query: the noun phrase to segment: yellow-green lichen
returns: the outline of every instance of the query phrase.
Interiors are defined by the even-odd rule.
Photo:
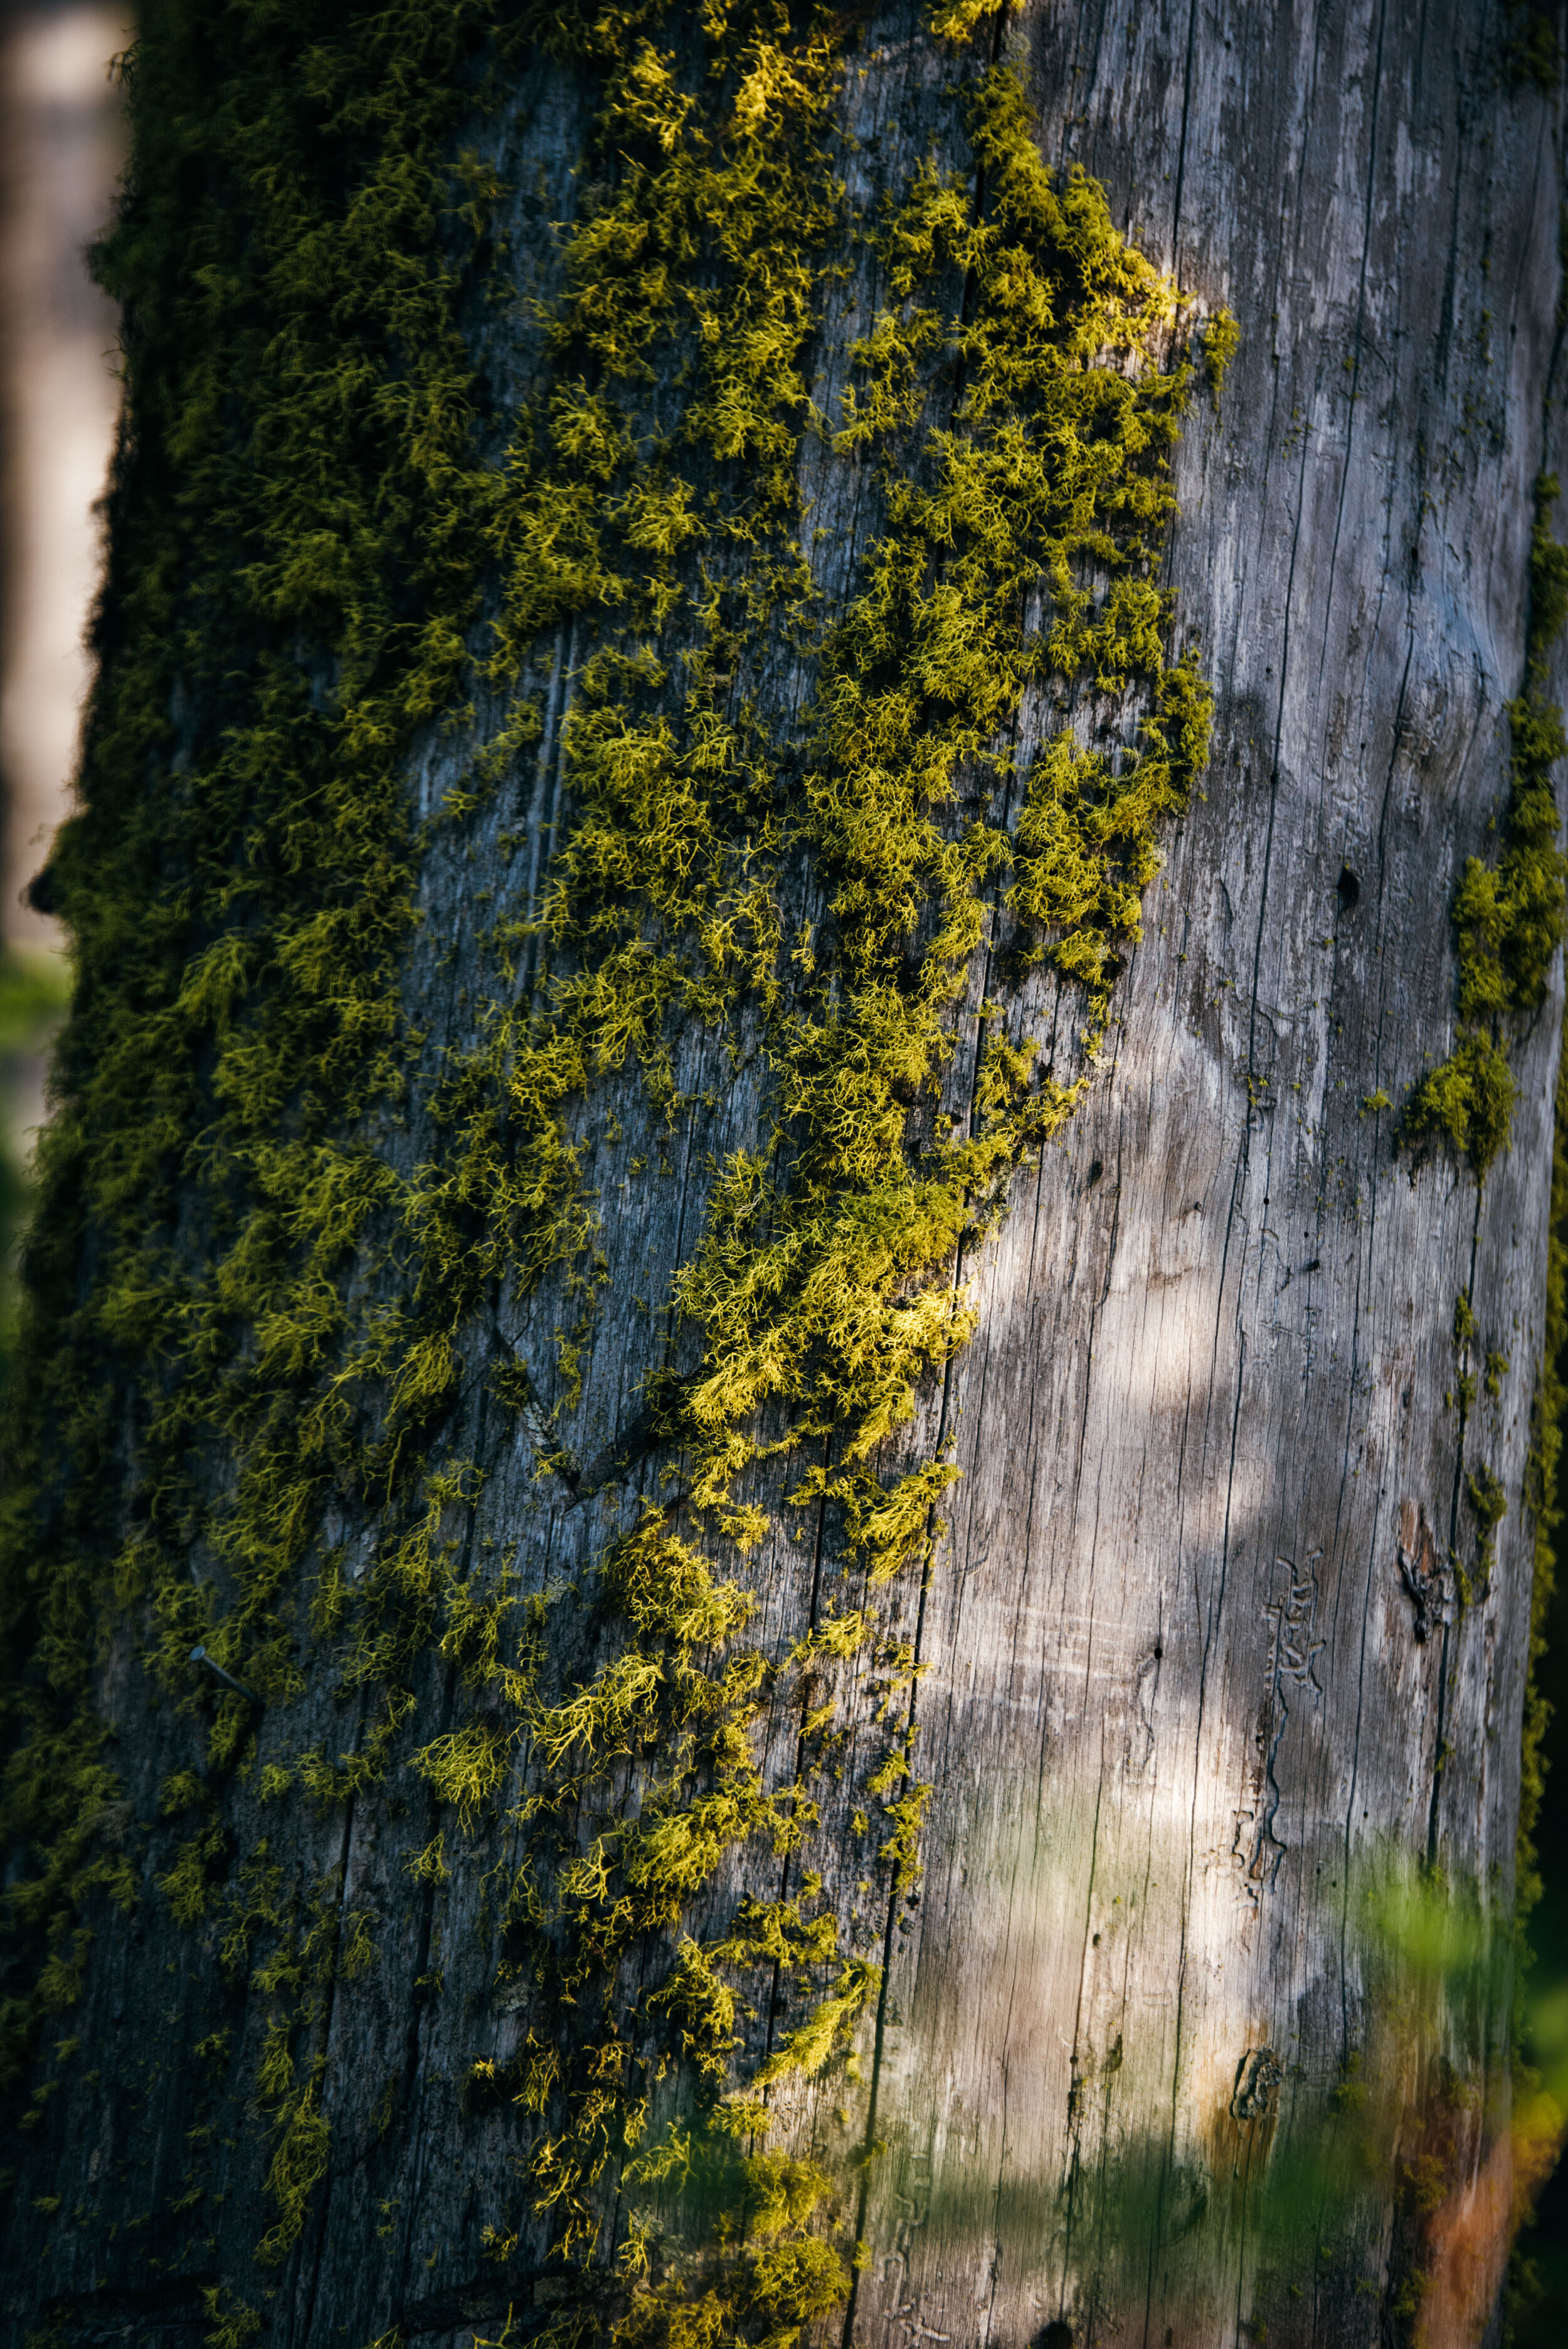
[[[138,162],[104,274],[130,304],[129,413],[82,812],[57,854],[55,886],[82,959],[34,1254],[36,1360],[9,1524],[5,1630],[43,1670],[8,1683],[11,1820],[41,1857],[6,1899],[43,1952],[36,1992],[6,2011],[19,2071],[40,2002],[68,2003],[88,1958],[74,1917],[97,1884],[130,1898],[128,1863],[92,1826],[115,1794],[90,1694],[94,1627],[125,1616],[170,1700],[190,1693],[193,1644],[280,1711],[325,1672],[366,1707],[354,1750],[294,1754],[260,1785],[284,1849],[291,1806],[346,1804],[396,1773],[446,1812],[411,1868],[434,1901],[498,1810],[517,1837],[493,1903],[502,1963],[533,2000],[516,2062],[475,2065],[469,2090],[532,2116],[525,2202],[491,2252],[540,2224],[593,2306],[622,2342],[791,2341],[848,2289],[848,2207],[763,2140],[790,2087],[842,2060],[882,1978],[809,1868],[809,1842],[841,1765],[887,1905],[915,1883],[927,1787],[914,1778],[918,1659],[883,1609],[902,1573],[928,1569],[952,1463],[908,1445],[923,1388],[974,1327],[958,1269],[1018,1164],[1072,1114],[1169,819],[1206,756],[1209,701],[1156,577],[1174,505],[1167,462],[1189,387],[1174,289],[1120,238],[1092,181],[1047,171],[1015,77],[954,60],[956,168],[922,165],[863,231],[847,209],[835,121],[846,25],[777,5],[514,19],[499,3],[334,12],[154,0],[130,76]],[[649,1377],[648,1428],[682,1480],[609,1543],[591,1589],[600,1661],[562,1676],[550,1602],[464,1565],[485,1486],[454,1412],[500,1289],[559,1300],[558,1403],[573,1409],[604,1277],[584,1158],[584,1102],[639,1085],[654,1152],[681,1110],[681,1035],[700,1026],[762,1072],[758,1128],[714,1174],[704,1229],[668,1299],[683,1365]],[[375,1947],[325,1883],[291,1882],[266,1848],[230,1853],[222,1792],[196,1785],[160,1893],[271,2006],[253,2092],[269,2129],[264,2264],[287,2254],[332,2149],[323,2081],[327,1985],[347,1998]],[[461,285],[490,272],[493,175],[458,142],[493,61],[530,37],[576,55],[597,88],[597,120],[524,414],[498,416],[459,329]],[[551,854],[487,911],[463,1040],[426,1042],[403,996],[419,864],[530,775]],[[779,1651],[756,1644],[747,1555],[809,1511],[855,1587]],[[968,1106],[946,1103],[962,998],[983,953],[999,988],[1043,965],[1075,989],[1081,1025],[1058,1070],[1047,1073],[1016,1002],[987,996]],[[822,570],[800,489],[804,451],[858,471],[880,519],[847,594]],[[837,412],[814,407],[808,348],[847,261],[876,295]],[[418,833],[402,780],[412,743],[437,719],[476,747],[438,820]],[[546,1475],[580,1474],[520,1361],[488,1364],[493,1405],[517,1413]],[[795,1886],[699,1935],[688,1913],[747,1850]],[[254,1707],[230,1691],[211,1714],[209,1768],[248,1768]],[[748,2078],[735,2063],[766,1982],[802,1988]],[[136,1443],[121,1535],[95,1511],[128,1408]],[[380,1532],[352,1581],[322,1529],[329,1504]],[[765,1767],[757,1730],[767,1707],[799,1711],[796,1774]],[[455,1723],[420,1720],[417,1667],[438,1652],[459,1694]],[[886,1721],[876,1760],[833,1761],[841,1707]],[[1031,748],[1042,711],[1072,700],[1118,730],[1109,750],[1063,726]],[[660,2231],[680,2197],[715,2223],[675,2257]],[[611,2258],[603,2221],[616,2194],[648,2201]]]
[[[1238,321],[1227,307],[1216,313],[1204,328],[1203,351],[1212,402],[1217,409],[1222,397],[1226,374],[1240,345],[1241,332]]]
[[[1552,960],[1564,935],[1564,879],[1568,865],[1558,844],[1559,822],[1552,769],[1568,747],[1559,707],[1547,697],[1547,664],[1568,614],[1568,550],[1552,539],[1548,516],[1560,492],[1556,476],[1543,474],[1537,482],[1530,562],[1526,678],[1523,689],[1507,707],[1511,749],[1511,787],[1502,825],[1503,848],[1494,866],[1473,855],[1466,863],[1452,908],[1459,951],[1458,1018],[1461,1034],[1453,1052],[1416,1086],[1400,1117],[1399,1144],[1413,1151],[1439,1139],[1468,1158],[1479,1181],[1508,1141],[1517,1091],[1506,1048],[1509,1021],[1536,1010],[1544,998]]]
[[[1530,1639],[1523,1722],[1516,1887],[1517,1909],[1522,1919],[1539,1900],[1542,1892],[1534,1835],[1545,1786],[1544,1739],[1551,1711],[1542,1685],[1542,1662],[1546,1651],[1545,1628],[1555,1582],[1555,1536],[1562,1520],[1559,1500],[1559,1465],[1568,1392],[1563,1380],[1564,1346],[1568,1343],[1568,1053],[1561,1058],[1555,1095],[1554,1140],[1541,1367],[1532,1404],[1531,1442],[1524,1495],[1534,1524]]]
[[[610,83],[605,116],[627,165],[614,205],[573,243],[556,343],[562,364],[597,365],[533,431],[504,531],[529,546],[562,512],[590,449],[601,485],[573,510],[593,602],[618,616],[580,660],[581,694],[561,733],[574,815],[553,862],[539,926],[552,949],[547,1009],[526,1031],[499,1021],[492,1057],[460,1077],[465,1102],[502,1071],[540,1138],[532,1263],[569,1249],[575,1168],[557,1106],[594,1073],[636,1060],[656,1106],[671,1100],[671,1011],[720,1022],[751,1004],[776,1093],[772,1147],[737,1152],[715,1183],[706,1231],[673,1296],[701,1359],[658,1409],[686,1456],[686,1508],[744,1554],[769,1526],[732,1488],[751,1467],[825,1442],[833,1464],[805,1464],[785,1495],[789,1512],[834,1504],[868,1592],[933,1547],[951,1465],[930,1459],[888,1482],[877,1454],[912,1417],[918,1383],[967,1336],[973,1317],[945,1269],[1019,1154],[1061,1125],[1082,1085],[1036,1078],[1030,1040],[990,1035],[966,1127],[911,1148],[912,1100],[935,1099],[968,960],[988,936],[1021,968],[1045,955],[1081,985],[1090,1045],[1155,859],[1156,825],[1179,807],[1207,748],[1208,696],[1190,666],[1165,664],[1166,601],[1147,574],[1172,507],[1164,463],[1188,381],[1148,359],[1173,316],[1171,289],[1114,234],[1099,191],[1078,174],[1058,190],[1037,160],[1016,81],[995,72],[975,88],[968,129],[989,191],[984,215],[934,171],[921,172],[876,233],[889,300],[861,343],[834,447],[876,467],[887,523],[846,610],[825,608],[790,529],[794,466],[747,477],[742,514],[727,484],[679,486],[679,464],[730,458],[710,378],[728,375],[730,223],[682,419],[648,460],[636,402],[662,338],[685,330],[665,274],[626,295],[604,257],[672,250],[691,230],[690,173],[713,168],[712,138],[669,59],[642,48]],[[747,1617],[745,1596],[651,1513],[606,1558],[603,1588],[624,1624],[623,1651],[580,1688],[521,1704],[543,1786],[513,1813],[531,1832],[511,1915],[573,2002],[682,1911],[731,1851],[763,1837],[784,1857],[809,1837],[818,1806],[804,1785],[767,1785],[748,1728],[789,1671],[861,1647],[870,1627],[827,1623],[785,1660],[732,1645]],[[557,2116],[531,2159],[533,2196],[569,2255],[592,2255],[607,2176],[666,2177],[645,2148],[645,2059],[593,2032],[560,2061]],[[1016,831],[945,812],[1011,783],[1006,731],[1031,682],[1083,677],[1106,695],[1146,680],[1141,740],[1109,757],[1049,740],[1030,766]],[[705,1948],[687,1936],[641,2013],[678,2028],[677,2052],[718,2087],[728,2078],[748,1943],[733,1933]],[[877,1966],[853,1956],[755,2075],[708,2106],[707,2147],[769,2123],[758,2095],[829,2061],[877,1988]],[[737,122],[748,185],[792,201],[829,82],[769,60],[766,71],[799,110]],[[736,700],[746,632],[767,616],[817,667],[798,750]],[[911,1785],[908,1736],[865,1792],[890,1795],[882,1861],[893,1894],[914,1883],[927,1787]],[[748,378],[731,409],[758,451],[814,426],[791,370],[799,313],[789,311],[768,408]],[[613,567],[652,461],[661,512],[682,517],[680,557],[654,588]],[[803,847],[821,879],[824,911],[787,957],[779,874]],[[641,1814],[561,1837],[629,1761],[648,1774]],[[681,605],[683,570],[701,627],[674,712],[659,631]],[[745,233],[788,242],[796,283],[810,243],[759,199]],[[948,418],[932,410],[940,356],[957,347],[965,394]],[[704,2303],[715,2323],[743,2322],[717,2282]],[[793,1920],[823,1961],[832,1919]],[[541,622],[532,559],[517,637]],[[801,776],[797,811],[778,792],[781,757]],[[424,1758],[455,1797],[454,1748]],[[790,1415],[783,1446],[760,1414],[782,1402]],[[1022,625],[1042,585],[1046,625]]]

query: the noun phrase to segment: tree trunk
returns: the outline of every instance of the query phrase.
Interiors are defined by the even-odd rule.
[[[1536,478],[1556,461],[1561,127],[1549,20],[1499,8],[872,10],[263,7],[152,0],[130,80],[137,160],[102,271],[127,305],[127,403],[80,803],[45,877],[79,954],[29,1263],[34,1319],[7,1439],[8,2033],[20,2132],[0,2262],[7,2341],[662,2343],[1480,2342],[1495,2318],[1523,2145],[1511,2114],[1511,1940],[1535,1550],[1561,979],[1551,641],[1564,588]]]

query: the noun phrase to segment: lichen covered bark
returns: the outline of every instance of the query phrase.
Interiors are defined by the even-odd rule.
[[[1319,910],[1310,800],[1268,626],[1238,618],[1255,530],[1279,619],[1327,576],[1311,628],[1342,629],[1327,555],[1276,606],[1283,552],[1316,543],[1306,441],[1279,406],[1268,307],[1282,263],[1168,248],[1208,55],[1130,17],[1109,50],[967,7],[848,18],[779,5],[566,12],[463,0],[443,9],[152,5],[132,67],[131,188],[102,264],[128,317],[126,424],[81,811],[49,881],[79,943],[34,1250],[31,1363],[10,1439],[7,2023],[21,2103],[7,2314],[71,2337],[148,2320],[227,2346],[511,2334],[676,2344],[1093,2330],[1141,2313],[1183,2341],[1212,2338],[1217,2309],[1348,2341],[1418,2320],[1439,2265],[1434,2212],[1501,2129],[1507,1991],[1494,1970],[1507,1906],[1529,1570],[1520,1591],[1531,1270],[1500,1271],[1499,1216],[1543,1232],[1540,1045],[1515,1013],[1514,1143],[1482,1202],[1438,1145],[1414,1189],[1381,1109],[1412,1084],[1456,1001],[1446,936],[1400,998],[1408,1029],[1328,1079],[1305,997],[1312,934],[1394,919],[1365,876],[1367,768],[1322,750],[1346,797]],[[1549,289],[1521,297],[1508,416],[1529,414],[1443,493],[1491,513],[1500,537],[1469,744],[1482,782],[1443,750],[1432,839],[1507,808],[1501,712],[1520,687]],[[1336,1246],[1369,1302],[1342,1360],[1309,1303],[1299,1364],[1281,1302]],[[1447,1866],[1480,1920],[1424,1973],[1401,1857]],[[1360,721],[1390,737],[1378,889],[1411,890],[1389,814],[1416,699],[1395,706],[1375,627]],[[1424,1386],[1399,1468],[1355,1483],[1385,1435],[1327,1433],[1340,1403]],[[1433,1291],[1387,1344],[1387,1226],[1422,1216]],[[1180,152],[1113,129],[1181,87]],[[1099,91],[1110,201],[1068,152]],[[1250,987],[1228,1008],[1232,926],[1258,896]],[[1554,985],[1554,900],[1533,925],[1530,987]],[[1341,502],[1358,481],[1358,355],[1343,429]],[[1378,428],[1436,511],[1410,425]],[[1541,125],[1546,100],[1498,89],[1499,122]],[[1542,202],[1487,231],[1533,254]],[[1313,1464],[1342,1454],[1341,1538]],[[1556,854],[1532,767],[1536,863]],[[1449,1825],[1457,1768],[1480,1826]]]
[[[1018,1163],[1071,1114],[1168,817],[1204,758],[1209,699],[1152,574],[1171,508],[1167,459],[1189,382],[1175,290],[1117,235],[1093,182],[1047,174],[1012,68],[927,31],[920,140],[860,188],[845,27],[776,9],[587,22],[473,8],[329,22],[305,11],[154,12],[129,72],[138,158],[103,273],[128,305],[129,405],[82,812],[51,870],[83,957],[35,1250],[36,1296],[76,1280],[16,1486],[15,1630],[45,1669],[14,1701],[15,1824],[33,1849],[12,1908],[41,1952],[9,2006],[15,2069],[36,2063],[42,2018],[91,1997],[93,1913],[153,1907],[191,1941],[170,2071],[249,2116],[230,2150],[261,2179],[265,2219],[240,2266],[199,2291],[234,2338],[293,2281],[334,2170],[335,2045],[391,1918],[349,1889],[373,1822],[430,1812],[400,1874],[425,1957],[403,2002],[442,1994],[435,1951],[462,1912],[517,2023],[510,2056],[477,2037],[462,2098],[513,2143],[475,2245],[501,2291],[556,2258],[573,2326],[783,2339],[848,2296],[855,2165],[770,2149],[785,2092],[844,2066],[882,1982],[882,1915],[918,1883],[923,1816],[906,1600],[941,1536],[945,1445],[903,1433],[972,1322],[956,1269]],[[1039,1070],[1040,1038],[988,997],[956,1087],[957,1009],[982,957],[1000,973],[1044,963],[1078,982],[1084,1026]],[[604,1157],[622,1145],[653,1266],[639,1295],[605,1245]],[[548,1500],[496,1487],[518,1449],[583,1515],[573,1574],[539,1570]],[[174,2202],[193,2244],[233,2186],[201,2120]],[[94,1670],[106,1642],[151,1719],[131,1737]],[[34,2090],[32,2127],[98,2051],[82,2033]],[[725,1098],[725,1146],[695,1186],[674,1159]],[[633,1306],[645,1328],[604,1380],[603,1328]],[[758,1549],[789,1601],[758,1638]],[[105,1749],[106,1728],[134,1743],[142,1794]],[[848,1906],[811,1860],[864,1870]],[[122,1441],[92,1476],[106,1415]]]

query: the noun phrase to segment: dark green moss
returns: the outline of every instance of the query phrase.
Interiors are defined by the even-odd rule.
[[[280,1603],[308,1552],[321,1497],[362,1477],[368,1451],[329,1383],[352,1350],[346,1279],[396,1186],[356,1128],[367,1111],[407,1084],[407,1040],[398,1034],[397,960],[410,932],[413,833],[398,763],[411,727],[450,696],[479,582],[487,479],[469,451],[473,375],[456,326],[457,282],[442,240],[482,240],[483,188],[455,174],[449,146],[497,15],[491,7],[232,7],[151,0],[126,71],[136,150],[123,215],[98,256],[101,278],[125,302],[127,419],[111,504],[111,572],[98,627],[98,679],[87,725],[81,805],[52,856],[51,895],[72,931],[78,981],[55,1066],[59,1109],[42,1146],[22,1379],[12,1391],[3,1578],[6,1832],[32,1858],[5,1899],[8,1930],[45,1950],[31,1994],[12,1991],[2,2010],[9,2067],[22,2065],[37,2016],[72,1997],[82,1962],[75,1919],[96,1886],[130,1901],[135,1874],[100,1826],[118,1793],[89,1693],[96,1640],[127,1612],[171,1693],[185,1686],[194,1643],[276,1700],[299,1683]],[[221,1610],[185,1563],[197,1531],[210,1531],[234,1602]],[[191,1915],[211,1899],[205,1858],[194,1850],[175,1868],[165,1897]],[[219,1706],[212,1758],[232,1764],[248,1729],[241,1700]],[[215,1444],[237,1467],[230,1506],[214,1516],[207,1495]],[[410,609],[452,616],[447,627],[410,631]]]
[[[1554,0],[1507,0],[1504,16],[1505,30],[1503,47],[1504,67],[1509,79],[1516,88],[1532,88],[1548,94],[1558,88],[1562,72],[1562,36],[1561,11]]]

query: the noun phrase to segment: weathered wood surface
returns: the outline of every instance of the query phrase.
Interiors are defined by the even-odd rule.
[[[1531,1534],[1519,1501],[1540,1343],[1556,1000],[1525,1046],[1514,1146],[1483,1192],[1439,1165],[1412,1183],[1363,1097],[1405,1092],[1450,1040],[1450,892],[1505,790],[1501,704],[1523,675],[1519,585],[1552,345],[1559,167],[1549,109],[1499,89],[1495,18],[1378,8],[1048,11],[1034,35],[1047,148],[1101,176],[1136,240],[1243,324],[1220,423],[1188,431],[1171,579],[1223,682],[1208,797],[1184,826],[1126,984],[1115,1064],[1060,1154],[1026,1185],[980,1274],[981,1330],[952,1381],[966,1481],[927,1615],[923,1764],[940,1786],[928,1888],[896,1962],[876,2122],[892,2149],[872,2191],[876,2268],[857,2309],[857,2338],[1014,2341],[1080,2311],[1097,2262],[1125,2337],[1159,2342],[1182,2287],[1180,2209],[1311,2133],[1346,2057],[1389,2065],[1357,1953],[1349,1876],[1391,1845],[1506,1894],[1511,1874]],[[1412,1518],[1472,1557],[1455,1448],[1453,1302],[1467,1286],[1511,1371],[1468,1434],[1511,1495],[1490,1594],[1448,1632],[1419,1640],[1398,1557]],[[1387,2210],[1370,2202],[1365,2240],[1336,2264],[1274,2265],[1283,2245],[1234,2236],[1228,2289],[1191,2339],[1220,2339],[1256,2313],[1275,2340],[1373,2341],[1388,2320]],[[1108,2162],[1144,2198],[1136,2262],[1082,2230]],[[1284,2067],[1277,2120],[1231,2117],[1243,2059],[1266,2045]],[[1502,2013],[1487,2031],[1492,2066],[1507,2063]]]
[[[1521,571],[1551,353],[1559,167],[1548,109],[1497,89],[1498,25],[1479,12],[1361,9],[1049,11],[1035,39],[1049,150],[1099,174],[1137,241],[1240,316],[1245,336],[1218,424],[1187,432],[1171,578],[1222,679],[1214,762],[1130,968],[1113,1071],[983,1261],[980,1334],[953,1376],[965,1484],[924,1627],[923,1763],[940,1788],[925,1898],[898,1957],[877,2121],[892,2149],[872,2191],[876,2266],[857,2308],[857,2337],[1017,2341],[1081,2308],[1098,2262],[1125,2338],[1162,2341],[1184,2267],[1179,2209],[1283,2153],[1353,2050],[1389,2065],[1357,1953],[1349,1878],[1372,1853],[1424,1851],[1503,1896],[1511,1878],[1532,1535],[1519,1502],[1540,1339],[1556,1017],[1547,1009],[1524,1050],[1514,1147],[1482,1194],[1442,1166],[1411,1183],[1364,1096],[1404,1093],[1450,1040],[1449,890],[1505,787],[1500,706],[1522,678]],[[1421,1640],[1398,1561],[1413,1519],[1471,1556],[1455,1451],[1453,1303],[1466,1287],[1511,1368],[1469,1435],[1511,1489],[1491,1590],[1450,1630]],[[1233,2234],[1229,2288],[1191,2337],[1219,2340],[1256,2313],[1275,2340],[1376,2341],[1387,2322],[1387,2210],[1369,2198],[1365,2240],[1326,2271],[1309,2254],[1284,2284],[1284,2243]],[[1106,2163],[1127,2163],[1146,2210],[1136,2262],[1084,2230]],[[1277,2119],[1232,2119],[1245,2053],[1267,2045],[1284,2069]],[[1490,2060],[1504,2065],[1504,2014],[1492,2015]]]
[[[1553,347],[1561,168],[1554,102],[1503,86],[1501,10],[1133,5],[1036,10],[1007,33],[1038,107],[1044,152],[1101,177],[1135,242],[1243,329],[1220,415],[1193,405],[1170,578],[1220,692],[1206,794],[1171,839],[1093,1092],[1060,1146],[1018,1177],[1006,1223],[969,1264],[981,1325],[910,1445],[949,1433],[965,1474],[928,1592],[902,1602],[921,1651],[919,1768],[934,1784],[920,1895],[858,1922],[890,1970],[860,2079],[802,2101],[793,2132],[842,2165],[871,2249],[844,2337],[877,2349],[924,2339],[1020,2349],[1065,2322],[1077,2337],[1208,2344],[1265,2318],[1274,2342],[1352,2344],[1388,2337],[1393,2173],[1367,2180],[1350,2235],[1258,2238],[1237,2182],[1321,2147],[1326,2101],[1357,2052],[1413,2101],[1411,2045],[1373,2012],[1353,1880],[1388,1851],[1426,1857],[1506,1904],[1511,1875],[1532,1538],[1521,1500],[1541,1315],[1559,994],[1522,1046],[1514,1143],[1484,1188],[1439,1159],[1413,1182],[1366,1096],[1402,1097],[1453,1035],[1452,887],[1506,793],[1505,701],[1522,683],[1528,541]],[[225,2005],[209,1950],[146,1901],[129,1924],[106,1917],[72,2027],[96,2052],[102,2086],[49,2109],[29,2163],[29,2192],[64,2197],[68,2225],[14,2205],[0,2286],[7,2341],[55,2313],[67,2340],[197,2342],[211,2326],[201,2292],[218,2282],[258,2296],[277,2349],[459,2344],[523,2308],[546,2239],[514,2171],[526,2117],[464,2109],[473,2059],[511,2055],[525,2017],[500,1996],[480,1877],[511,1851],[504,1826],[439,1889],[406,1872],[441,1822],[422,1782],[399,1775],[341,1810],[289,1812],[297,1879],[375,1919],[376,1966],[335,1993],[323,2040],[333,2158],[296,2251],[275,2277],[252,2268],[269,2146],[242,2105],[267,2017],[264,1995]],[[758,1081],[696,1039],[681,1081],[712,1087],[668,1165],[639,1176],[635,1090],[609,1143],[603,1093],[585,1112],[612,1270],[570,1443],[590,1464],[629,1427],[659,1341],[647,1314],[700,1231],[709,1161],[758,1132]],[[461,1536],[479,1571],[490,1543],[521,1542],[524,1591],[585,1573],[659,1464],[588,1494],[540,1475],[525,1427],[499,1414],[480,1375],[499,1333],[548,1390],[560,1297],[542,1292],[476,1334],[467,1421],[450,1438],[490,1479]],[[522,873],[496,852],[497,830],[551,819],[551,736],[516,802],[430,858],[411,1009],[436,1036],[460,1023],[471,897]],[[846,87],[869,181],[897,182],[932,129],[932,45],[903,13],[873,26]],[[158,1785],[201,1748],[201,1702],[176,1715],[150,1692],[122,1634],[102,1680],[145,1877],[168,1865]],[[570,207],[582,109],[560,77],[542,71],[500,143],[525,254]],[[1422,1640],[1398,1555],[1474,1557],[1462,1474],[1485,1458],[1511,1500],[1485,1597]],[[258,1762],[351,1749],[367,1730],[323,1676],[261,1724]],[[756,1569],[761,1645],[797,1638],[816,1605],[810,1528],[766,1547]],[[1457,1453],[1452,1313],[1463,1288],[1509,1370]],[[161,2251],[197,2127],[211,2118],[201,2244]],[[823,460],[832,563],[847,580],[875,519]],[[456,1718],[456,1675],[431,1659],[408,1748]],[[823,337],[824,398],[875,291],[860,279]],[[240,1855],[279,1823],[238,1783],[224,1815]],[[1507,2015],[1481,2017],[1491,2125],[1506,2095]],[[204,2081],[176,2054],[222,2019],[237,2024],[222,2068]],[[985,972],[976,968],[950,1095],[965,1102]],[[1035,1031],[1069,1033],[1075,1007],[1037,988]],[[487,2263],[482,2230],[522,2225],[513,2265]],[[377,1527],[346,1518],[325,1537],[367,1557]],[[795,1718],[769,1726],[779,1775],[793,1768]],[[413,783],[438,789],[450,748],[429,745]],[[722,1925],[741,1879],[729,1878],[694,1926]],[[846,1832],[840,1913],[858,1900]],[[527,337],[491,358],[524,376]]]

